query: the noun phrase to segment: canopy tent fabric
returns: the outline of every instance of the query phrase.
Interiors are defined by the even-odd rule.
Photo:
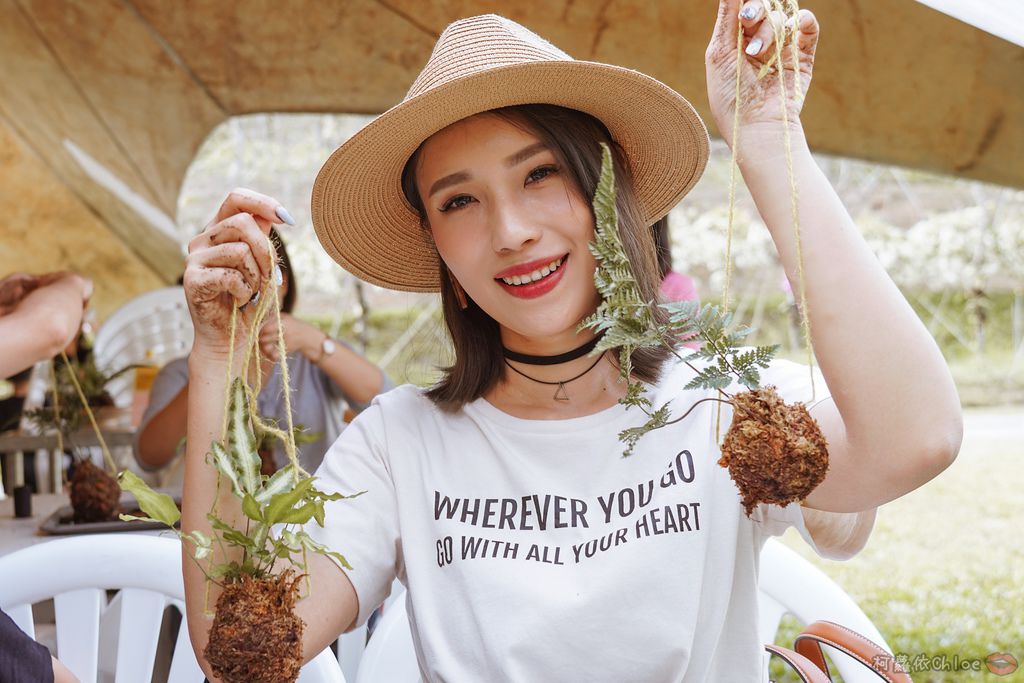
[[[578,58],[616,63],[647,72],[686,94],[708,120],[702,58],[718,7],[714,0],[541,0],[379,1],[256,3],[246,0],[83,0],[56,3],[45,0],[0,0],[0,137],[10,151],[0,159],[0,205],[19,225],[4,227],[0,273],[21,268],[32,253],[50,253],[56,266],[89,270],[112,260],[122,264],[123,278],[99,295],[122,300],[179,275],[182,246],[172,237],[178,195],[186,169],[207,133],[230,116],[259,112],[381,112],[401,99],[446,24],[459,17],[495,10],[525,24]],[[1024,188],[1024,53],[1018,31],[1002,38],[1022,12],[1007,1],[980,3],[927,0],[929,4],[977,22],[985,31],[914,0],[807,1],[824,26],[813,88],[802,116],[813,150],[950,174]],[[54,202],[75,210],[53,211]],[[106,256],[89,260],[91,250]]]
[[[1017,0],[985,0],[981,2],[966,2],[962,0],[917,0],[921,3],[1014,44],[1024,47],[1024,6]]]

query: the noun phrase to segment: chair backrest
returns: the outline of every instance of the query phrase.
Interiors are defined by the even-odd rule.
[[[824,619],[839,623],[860,633],[890,652],[891,650],[874,625],[848,594],[825,574],[795,552],[774,539],[768,539],[761,555],[759,590],[759,633],[763,643],[773,643],[781,618],[788,613],[805,625]],[[420,680],[406,609],[406,595],[403,590],[386,608],[365,648],[355,676],[356,683],[413,683]],[[847,657],[834,657],[833,662],[846,683],[878,683],[878,676]],[[353,672],[346,670],[346,675],[352,679]]]
[[[187,355],[192,345],[194,332],[183,288],[176,286],[151,291],[134,298],[115,311],[100,328],[95,338],[94,353],[97,366],[101,371],[112,372],[132,364],[163,365],[169,361]],[[127,373],[109,383],[107,388],[117,405],[125,408],[130,404],[132,393],[132,374]]]
[[[184,594],[181,570],[181,543],[175,538],[129,533],[70,537],[40,543],[0,557],[0,606],[29,636],[36,637],[31,605],[53,598],[55,608],[57,656],[83,683],[96,683],[99,668],[101,623],[108,606],[107,591],[117,589],[120,614],[115,669],[115,683],[151,681],[164,610],[172,605],[184,614]],[[202,683],[204,676],[196,660],[186,627],[179,628],[168,678],[168,683]],[[334,654],[327,648],[301,670],[299,683],[345,683]]]

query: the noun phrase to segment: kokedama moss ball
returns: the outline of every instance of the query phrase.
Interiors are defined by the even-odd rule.
[[[214,673],[225,683],[290,683],[297,679],[302,662],[301,638],[304,626],[303,621],[294,614],[293,608],[298,597],[298,584],[301,577],[292,578],[291,571],[266,579],[256,579],[243,575],[240,581],[226,586],[217,601],[214,620],[204,654]]]
[[[76,463],[70,483],[70,498],[76,524],[114,520],[120,511],[119,505],[121,490],[116,480],[106,472],[87,460],[83,460]]]
[[[732,399],[734,406],[733,420],[724,440],[719,465],[727,467],[742,496],[742,502],[747,516],[760,503],[783,505],[802,500],[824,479],[828,469],[827,444],[816,421],[811,417],[803,404],[787,405],[772,386],[736,394]]]

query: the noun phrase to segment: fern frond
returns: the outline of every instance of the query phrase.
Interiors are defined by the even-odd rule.
[[[687,384],[686,389],[724,390],[735,380],[754,389],[761,378],[757,367],[766,367],[777,347],[741,348],[741,340],[752,331],[744,326],[733,327],[733,313],[714,305],[688,301],[656,304],[642,297],[621,239],[616,205],[614,168],[609,148],[602,143],[602,167],[594,198],[595,238],[589,247],[597,262],[593,280],[602,300],[596,311],[581,323],[579,330],[590,329],[602,336],[592,354],[619,349],[620,379],[627,383],[626,396],[619,401],[625,406],[639,408],[649,417],[645,424],[623,430],[618,437],[626,446],[624,456],[630,455],[643,434],[668,424],[669,408],[667,403],[655,410],[641,383],[632,379],[632,354],[639,348],[665,346],[677,354],[677,347],[686,341],[698,340],[700,345],[685,357],[684,361],[704,360],[711,361]],[[667,313],[667,322],[659,325],[654,316],[655,304]]]

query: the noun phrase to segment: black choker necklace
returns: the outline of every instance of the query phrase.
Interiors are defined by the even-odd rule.
[[[597,335],[595,338],[576,348],[565,353],[553,356],[541,356],[525,354],[513,351],[507,348],[503,347],[503,353],[505,358],[521,363],[533,365],[552,365],[564,363],[581,357],[587,354],[594,349],[601,337]]]
[[[557,401],[568,402],[570,399],[565,389],[565,385],[581,377],[589,372],[603,359],[605,354],[601,352],[592,365],[582,372],[575,376],[569,379],[558,381],[548,381],[540,380],[525,374],[510,364],[507,359],[503,362],[512,370],[525,378],[537,383],[552,386],[557,386],[553,399]]]

